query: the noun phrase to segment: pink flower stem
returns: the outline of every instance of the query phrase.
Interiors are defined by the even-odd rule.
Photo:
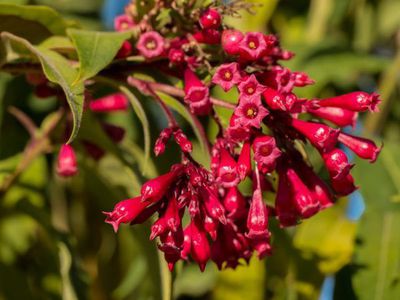
[[[145,81],[134,78],[137,81],[141,81],[139,82],[145,83],[154,91],[156,91],[163,92],[172,96],[183,98],[185,95],[184,90],[173,86],[161,83]],[[210,100],[214,105],[234,110],[236,106],[233,104],[214,98],[211,97]],[[132,80],[133,76],[128,78],[128,83]]]

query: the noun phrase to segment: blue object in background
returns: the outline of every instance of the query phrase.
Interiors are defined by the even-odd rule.
[[[102,18],[102,21],[104,25],[107,29],[113,29],[113,23],[114,17],[118,15],[123,14],[124,10],[124,7],[131,1],[129,0],[105,0],[102,10],[101,14]]]

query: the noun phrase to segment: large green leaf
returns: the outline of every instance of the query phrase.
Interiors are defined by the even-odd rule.
[[[387,142],[377,162],[372,166],[364,161],[359,161],[354,171],[355,176],[366,202],[366,209],[359,226],[359,242],[356,249],[354,263],[357,271],[353,277],[353,285],[357,296],[361,299],[400,299],[400,270],[399,266],[400,258],[400,236],[398,232],[400,225],[400,203],[398,195],[400,194],[400,160],[398,154],[400,150],[400,145]]]
[[[66,21],[55,11],[49,7],[41,6],[34,6],[10,4],[4,4],[0,3],[0,32],[6,31],[26,39],[33,43],[36,43],[52,35],[65,35],[65,32],[68,25]]]
[[[84,97],[84,86],[82,82],[74,83],[74,82],[78,75],[78,71],[71,66],[67,59],[55,52],[40,46],[34,46],[27,40],[6,32],[2,32],[0,35],[3,43],[18,48],[23,47],[32,53],[40,62],[44,72],[49,81],[53,82],[60,85],[64,92],[72,113],[73,119],[73,129],[68,142],[69,144],[76,136],[80,127],[83,109]]]
[[[82,81],[95,75],[110,64],[115,57],[123,42],[128,39],[131,35],[129,32],[101,32],[73,29],[68,30],[68,34],[72,40],[76,48],[79,57],[80,67],[79,76],[76,81]]]
[[[356,228],[356,223],[351,221],[346,218],[345,213],[346,202],[341,202],[333,207],[321,212],[312,218],[304,221],[297,229],[293,241],[295,246],[306,254],[310,254],[318,260],[318,268],[324,273],[331,274],[336,272],[350,262],[353,253]]]

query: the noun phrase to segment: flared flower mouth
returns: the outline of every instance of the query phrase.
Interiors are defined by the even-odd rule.
[[[164,39],[158,32],[154,31],[150,31],[150,32],[143,33],[140,37],[137,44],[137,48],[142,55],[147,58],[154,58],[160,56],[164,51]]]
[[[187,95],[185,96],[185,100],[192,103],[200,102],[208,99],[209,97],[209,91],[207,87],[197,86],[192,86],[189,90]]]

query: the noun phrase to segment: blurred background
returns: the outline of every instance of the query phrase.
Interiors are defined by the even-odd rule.
[[[273,255],[262,261],[252,259],[250,265],[220,272],[210,263],[202,274],[194,264],[178,264],[173,275],[173,294],[176,299],[249,300],[276,299],[356,299],[369,300],[400,299],[400,29],[400,0],[253,0],[263,5],[256,9],[256,15],[243,14],[241,18],[227,21],[242,30],[258,30],[278,34],[285,49],[296,52],[295,59],[284,64],[292,70],[307,72],[317,84],[297,91],[301,97],[326,97],[356,90],[379,91],[383,100],[378,114],[364,114],[354,130],[385,144],[380,157],[374,165],[353,158],[356,165],[353,171],[360,189],[349,197],[339,200],[337,205],[304,222],[296,228],[281,230],[273,224]],[[147,240],[149,226],[122,227],[116,236],[100,211],[109,211],[117,201],[137,193],[142,177],[129,173],[111,157],[106,156],[98,164],[79,155],[80,174],[67,182],[54,176],[53,155],[41,155],[30,164],[6,192],[0,193],[0,300],[39,299],[122,299],[161,299],[162,287],[167,283],[161,280],[159,261],[155,245]],[[58,105],[56,99],[41,100],[36,98],[23,76],[13,77],[0,73],[0,184],[14,169],[30,136],[6,109],[12,104],[26,113],[38,124]],[[112,17],[123,12],[124,0],[0,0],[3,3],[48,5],[61,12],[63,16],[77,21],[85,28],[97,30],[112,30]],[[113,120],[128,127],[133,161],[140,168],[142,151],[134,143],[140,144],[140,123],[132,115],[112,115]],[[155,133],[163,126],[157,122],[157,110],[150,104],[147,109]],[[164,164],[158,160],[148,166],[147,175],[151,176],[166,169]],[[164,159],[171,159],[174,154],[172,149]]]

